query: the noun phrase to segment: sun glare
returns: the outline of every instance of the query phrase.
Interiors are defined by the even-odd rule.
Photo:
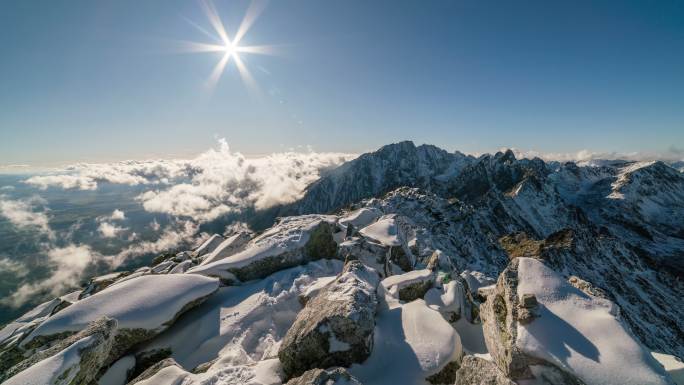
[[[201,0],[200,3],[205,14],[214,31],[213,33],[188,20],[191,25],[219,44],[192,42],[184,42],[184,51],[194,53],[223,52],[223,55],[212,71],[207,81],[207,87],[211,90],[215,88],[229,63],[234,62],[241,79],[250,91],[257,92],[258,87],[240,54],[263,54],[270,55],[274,54],[273,47],[268,45],[250,46],[240,46],[239,43],[264,9],[267,2],[256,0],[251,3],[232,41],[213,3],[208,0]]]

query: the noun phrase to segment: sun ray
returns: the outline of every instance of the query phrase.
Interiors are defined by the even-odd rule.
[[[220,18],[216,9],[212,2],[208,0],[201,0],[200,4],[214,29],[226,46],[231,43],[222,21]]]
[[[275,45],[255,45],[253,46],[240,46],[236,48],[236,51],[242,53],[258,54],[265,55],[278,55],[278,50],[279,46]]]
[[[206,29],[196,23],[188,18],[183,16],[181,16],[184,20],[200,32],[205,35],[219,44],[223,44],[223,41],[218,37]]]
[[[181,52],[192,53],[223,52],[221,59],[214,67],[206,83],[208,89],[212,90],[216,87],[232,58],[243,82],[250,93],[260,95],[260,88],[240,55],[247,54],[276,55],[278,46],[272,45],[262,45],[240,46],[239,43],[266,7],[268,0],[255,0],[250,4],[233,40],[231,40],[217,11],[211,0],[200,0],[200,4],[211,25],[218,37],[208,30],[185,18],[188,23],[202,33],[208,36],[218,44],[184,41],[180,41]]]
[[[178,41],[180,53],[191,53],[214,52],[225,52],[225,47],[221,45],[201,43],[189,41]]]
[[[263,11],[267,5],[267,0],[253,0],[250,4],[248,9],[239,27],[234,39],[233,44],[238,45],[241,40],[245,35],[259,16]]]
[[[241,58],[237,55],[235,55],[234,58],[235,63],[238,70],[241,78],[243,82],[247,88],[249,92],[256,96],[260,96],[260,90],[257,83],[244,63]]]
[[[221,60],[217,63],[207,81],[207,87],[211,92],[215,88],[223,73],[225,68],[229,61],[232,55],[227,51],[223,56]]]

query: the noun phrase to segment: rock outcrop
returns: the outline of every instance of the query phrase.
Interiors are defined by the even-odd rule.
[[[477,357],[468,355],[464,357],[459,368],[456,372],[455,377],[456,379],[454,385],[515,385],[515,383],[506,377],[504,373],[500,371],[496,364],[490,361]]]
[[[331,259],[339,257],[337,251],[338,246],[334,239],[333,234],[343,230],[336,225],[337,218],[333,216],[312,215],[282,218],[280,222],[248,243],[243,251],[222,259],[190,269],[188,273],[219,277],[225,283],[229,284],[263,278],[280,270],[307,263],[307,262],[324,258]]]
[[[288,377],[298,376],[310,369],[319,368],[323,369],[333,366],[349,366],[354,363],[363,362],[370,354],[372,347],[375,322],[375,314],[378,302],[375,291],[379,281],[377,273],[356,260],[348,261],[342,273],[312,299],[307,302],[306,306],[299,314],[283,340],[278,353],[284,371]]]
[[[8,385],[34,383],[57,384],[88,384],[95,380],[102,369],[108,362],[116,333],[117,320],[103,318],[93,322],[85,329],[78,333],[64,339],[47,349],[35,353],[25,360],[15,365],[0,376],[0,381],[9,378],[4,384]]]
[[[636,341],[617,316],[619,312],[615,304],[604,298],[592,296],[578,289],[538,259],[520,257],[513,260],[500,276],[494,290],[481,307],[485,342],[494,362],[505,375],[513,380],[533,378],[555,384],[632,383],[671,384],[664,370],[651,359],[648,352]],[[575,352],[572,360],[567,359],[569,348]]]
[[[290,379],[287,383],[287,385],[363,385],[358,380],[348,373],[346,369],[337,367],[337,368],[324,370],[322,369],[312,369],[305,372],[300,376],[295,378]]]

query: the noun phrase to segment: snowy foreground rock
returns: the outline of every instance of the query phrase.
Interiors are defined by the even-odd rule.
[[[514,379],[544,378],[554,384],[671,384],[665,371],[643,346],[638,343],[620,320],[618,308],[609,300],[591,296],[576,288],[540,261],[532,258],[516,258],[500,276],[495,289],[487,298],[481,312],[487,346],[494,361],[507,376]]]
[[[429,385],[537,385],[562,384],[585,385],[684,385],[684,285],[681,279],[684,268],[684,176],[661,162],[600,162],[588,165],[546,163],[539,159],[518,159],[509,151],[477,158],[404,141],[365,155],[332,171],[309,187],[301,201],[274,211],[282,215],[267,230],[253,232],[244,225],[230,226],[225,233],[206,237],[199,248],[160,255],[147,267],[90,278],[82,288],[41,304],[0,330],[0,380],[3,384],[200,385],[242,384],[257,385]]]
[[[376,290],[379,280],[377,272],[354,260],[347,263],[341,275],[328,285],[312,299],[308,301],[305,307],[300,313],[283,340],[278,355],[283,365],[284,372],[291,377],[296,377],[309,369],[318,368],[324,369],[333,366],[349,366],[354,363],[361,363],[368,357],[373,347],[373,335],[377,303]]]

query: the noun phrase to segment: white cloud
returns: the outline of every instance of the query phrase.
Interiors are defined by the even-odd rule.
[[[100,233],[102,237],[107,238],[114,238],[120,233],[127,230],[126,228],[120,227],[107,222],[101,222],[98,228],[98,232]]]
[[[115,209],[111,215],[110,218],[112,220],[125,220],[125,214],[122,210],[116,209]]]
[[[161,226],[160,225],[157,221],[158,220],[154,219],[153,220],[149,225],[152,230],[156,232],[160,230]]]
[[[225,140],[221,140],[218,150],[209,150],[188,163],[193,172],[189,181],[176,184],[168,188],[148,191],[138,197],[146,211],[165,213],[180,217],[188,217],[200,222],[210,221],[228,213],[240,211],[248,207],[263,209],[274,205],[292,202],[300,197],[307,185],[319,178],[321,171],[335,166],[354,157],[348,154],[318,153],[298,153],[292,152],[273,154],[266,157],[251,159],[245,157],[239,153],[231,153]]]
[[[0,215],[6,218],[15,226],[19,228],[33,228],[50,237],[55,236],[49,226],[49,219],[45,211],[34,211],[39,206],[43,206],[46,202],[41,198],[36,196],[30,198],[13,200],[4,195],[0,195]]]
[[[145,184],[153,186],[151,190],[142,193],[138,198],[147,212],[165,213],[178,217],[190,218],[199,222],[211,221],[225,214],[240,211],[248,207],[263,209],[279,204],[292,202],[301,196],[307,185],[319,178],[321,171],[335,166],[356,156],[336,153],[315,153],[309,148],[306,153],[294,152],[278,153],[258,158],[248,158],[239,153],[231,152],[226,141],[222,138],[217,149],[211,149],[190,160],[166,160],[132,161],[104,164],[79,164],[70,167],[62,173],[29,178],[25,182],[39,187],[56,186],[64,188],[95,189],[98,182],[106,182],[132,185]]]
[[[40,294],[48,294],[52,296],[57,296],[63,294],[66,290],[75,287],[79,284],[83,272],[86,267],[95,261],[103,257],[86,245],[72,245],[64,247],[57,247],[47,251],[48,264],[53,270],[50,277],[36,282],[28,283],[22,285],[9,296],[1,300],[0,303],[10,306],[18,307],[29,300]]]
[[[597,160],[611,160],[646,161],[660,160],[668,162],[684,160],[684,156],[680,150],[674,147],[672,147],[663,153],[647,152],[609,152],[593,151],[585,149],[574,152],[548,152],[532,150],[524,150],[513,148],[512,149],[517,159],[526,158],[530,159],[536,157],[540,158],[546,161],[553,161],[586,163]]]
[[[197,233],[199,229],[198,225],[190,221],[178,222],[175,227],[166,227],[160,236],[154,241],[144,241],[128,246],[116,255],[108,258],[113,266],[118,266],[130,258],[141,255],[155,253],[159,253],[179,247],[182,243],[190,242]]]
[[[23,264],[17,261],[12,260],[8,258],[0,258],[0,272],[9,273],[16,277],[21,278],[25,277],[29,272],[28,268]]]

